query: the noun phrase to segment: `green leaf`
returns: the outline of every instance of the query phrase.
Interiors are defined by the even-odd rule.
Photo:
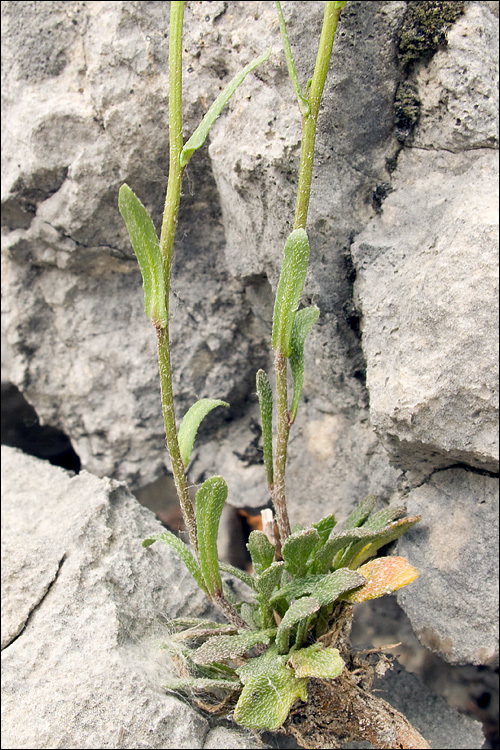
[[[227,484],[221,476],[215,476],[206,480],[201,486],[196,495],[196,517],[198,533],[199,558],[201,570],[208,590],[211,596],[223,590],[219,569],[217,547],[218,528],[222,511],[228,492]]]
[[[322,607],[333,602],[343,593],[366,583],[366,579],[355,571],[343,568],[327,575],[313,575],[302,578],[292,582],[282,587],[270,600],[270,604],[282,597],[286,597],[289,600],[306,595],[310,595],[317,599]]]
[[[276,634],[276,628],[257,631],[248,631],[235,635],[216,635],[208,640],[196,650],[193,660],[195,664],[205,664],[226,659],[233,659],[242,655],[251,648],[259,644],[269,644],[271,640]]]
[[[268,377],[264,370],[260,369],[257,373],[256,378],[256,387],[260,405],[262,428],[263,452],[264,462],[268,485],[271,486],[274,480],[273,473],[273,456],[272,433],[273,398],[272,391]]]
[[[358,568],[364,562],[375,555],[380,548],[388,543],[397,539],[409,530],[415,524],[421,520],[421,515],[414,517],[409,517],[401,519],[392,523],[385,529],[377,534],[373,541],[360,549],[360,544],[356,545],[355,551],[356,553],[350,561],[349,566],[353,570]]]
[[[280,657],[272,645],[262,656],[250,660],[244,665],[236,670],[244,686],[234,712],[234,718],[237,723],[248,728],[276,730],[284,723],[295,700],[299,699],[303,701],[307,701],[307,680],[303,678],[297,678],[293,670],[285,664],[286,657]]]
[[[276,644],[279,654],[287,653],[289,649],[289,638],[292,627],[301,621],[315,613],[320,609],[320,603],[316,598],[308,596],[295,600],[290,606],[279,625],[276,637]]]
[[[321,543],[323,544],[327,541],[329,537],[331,532],[336,524],[335,516],[331,514],[322,519],[318,522],[311,525],[317,530],[320,536]]]
[[[314,306],[303,308],[297,312],[294,319],[291,337],[291,347],[290,364],[292,373],[293,385],[293,398],[290,413],[290,422],[294,423],[297,412],[301,395],[304,377],[304,350],[305,340],[310,330],[319,317],[320,313],[319,308]]]
[[[200,423],[208,413],[218,406],[222,406],[229,407],[229,404],[221,400],[203,398],[192,405],[185,415],[179,428],[178,435],[178,439],[181,457],[185,468],[189,462],[194,442]]]
[[[344,524],[344,531],[361,526],[368,517],[376,504],[376,500],[375,496],[369,495],[351,512]]]
[[[210,626],[205,628],[199,627],[183,630],[171,636],[171,640],[180,642],[188,640],[195,640],[204,639],[218,635],[230,635],[237,634],[237,631],[234,626],[220,626],[216,628]]]
[[[220,114],[228,101],[249,73],[259,65],[267,60],[271,53],[271,48],[250,63],[234,77],[219,95],[211,106],[194,132],[184,146],[180,155],[180,166],[184,168],[194,152],[202,146],[213,124]]]
[[[310,112],[310,105],[308,101],[302,93],[301,90],[288,36],[285,22],[281,7],[281,3],[276,0],[275,5],[277,10],[284,51],[289,73],[297,99],[300,111],[303,117],[307,117]]]
[[[272,594],[275,588],[279,585],[284,568],[284,564],[281,560],[273,563],[259,575],[255,577],[254,582],[256,592],[259,600],[268,601]]]
[[[319,643],[315,643],[310,646],[293,652],[289,659],[288,663],[294,668],[296,676],[308,678],[311,677],[327,679],[334,679],[340,675],[344,667],[344,663],[337,648],[325,648]]]
[[[321,542],[320,536],[318,532],[315,528],[311,528],[291,534],[286,540],[282,548],[282,555],[285,565],[286,570],[294,577],[301,577],[305,575],[307,571],[309,561],[316,549],[320,546]]]
[[[240,569],[230,564],[220,561],[219,562],[219,569],[237,578],[243,582],[253,590],[254,588],[254,580],[251,575]]]
[[[276,294],[273,318],[272,339],[272,346],[275,351],[280,351],[285,357],[289,357],[291,353],[291,337],[293,325],[303,288],[309,259],[309,244],[306,231],[300,228],[292,232],[286,240],[280,277]]]
[[[200,588],[207,594],[208,593],[202,573],[198,564],[189,549],[183,541],[169,531],[165,531],[160,534],[151,536],[145,539],[142,543],[142,547],[148,547],[157,541],[164,543],[174,550],[180,557]]]
[[[138,261],[143,280],[145,303],[145,311],[152,324],[163,329],[168,326],[168,312],[167,305],[168,285],[162,256],[156,232],[154,225],[146,209],[127,184],[120,187],[118,203],[120,212],[126,224],[132,246]]]
[[[315,574],[324,574],[329,572],[332,567],[335,556],[343,549],[349,547],[354,542],[364,539],[367,544],[373,537],[373,532],[359,528],[354,529],[340,533],[330,537],[325,543],[322,548],[317,551],[312,568]]]
[[[275,545],[273,545],[262,531],[255,530],[250,533],[247,547],[251,556],[255,574],[259,575],[272,564],[275,556]]]
[[[402,557],[382,557],[372,560],[359,568],[358,572],[366,577],[367,583],[359,589],[342,595],[341,598],[353,603],[357,603],[377,598],[391,593],[407,585],[417,578],[420,573]]]
[[[362,525],[364,529],[368,529],[374,531],[380,531],[387,527],[388,524],[397,519],[402,517],[406,512],[406,506],[389,506],[385,508],[369,517]]]
[[[170,680],[165,686],[166,690],[174,692],[178,691],[197,690],[209,692],[220,690],[220,689],[233,691],[239,689],[240,685],[239,681],[222,679],[196,678],[180,678]]]

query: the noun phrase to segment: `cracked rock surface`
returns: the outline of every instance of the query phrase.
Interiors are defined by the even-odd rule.
[[[490,586],[492,552],[484,546],[480,529],[492,529],[499,515],[495,497],[498,467],[497,190],[498,162],[498,9],[496,3],[470,2],[447,31],[448,44],[406,68],[401,64],[398,47],[407,2],[352,2],[343,10],[320,116],[308,231],[312,253],[302,303],[318,305],[322,315],[307,340],[303,399],[290,439],[287,484],[291,522],[306,524],[334,511],[341,522],[357,502],[372,492],[383,502],[407,503],[424,521],[399,547],[422,575],[399,599],[426,645],[454,663],[489,663],[495,652],[495,592]],[[12,1],[2,4],[2,329],[10,352],[9,377],[36,410],[41,422],[60,428],[69,437],[90,483],[106,476],[126,481],[133,492],[168,472],[157,376],[155,337],[144,314],[140,276],[117,205],[118,188],[127,181],[160,225],[168,167],[168,5],[162,2],[102,3]],[[300,121],[281,48],[273,2],[186,2],[184,53],[184,133],[189,136],[218,92],[242,66],[272,45],[271,60],[247,78],[186,170],[174,261],[171,302],[174,385],[178,420],[198,397],[224,398],[232,408],[213,411],[200,430],[188,474],[192,485],[219,472],[229,481],[229,503],[251,510],[268,502],[260,449],[255,374],[259,366],[271,371],[270,335],[273,303],[283,245],[292,223],[300,144]],[[13,649],[69,567],[43,529],[38,529],[8,556],[20,575],[6,581],[12,603],[22,595],[22,578],[30,595],[6,613],[5,637]],[[322,2],[283,3],[301,82],[311,75],[323,11]],[[449,550],[460,548],[462,526],[469,527],[464,548],[471,566],[482,571],[481,585],[459,567],[443,571],[428,541],[450,526]],[[38,578],[31,557],[43,550]],[[29,500],[19,521],[30,522]],[[60,510],[62,527],[74,521]],[[467,608],[459,607],[465,584]],[[476,635],[467,629],[473,612]]]

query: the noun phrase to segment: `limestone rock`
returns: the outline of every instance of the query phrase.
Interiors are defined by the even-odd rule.
[[[397,595],[398,601],[410,619],[415,633],[423,644],[453,664],[496,664],[498,657],[498,479],[461,469],[450,469],[435,472],[428,483],[411,491],[407,499],[409,515],[422,514],[422,521],[398,541],[398,553],[410,561],[419,571],[420,575],[411,585],[400,590]]]

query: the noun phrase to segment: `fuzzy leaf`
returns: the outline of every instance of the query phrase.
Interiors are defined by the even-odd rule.
[[[303,385],[304,375],[304,350],[305,340],[310,330],[319,317],[320,313],[319,308],[313,306],[298,310],[294,318],[291,336],[291,345],[290,364],[292,373],[293,385],[293,396],[292,405],[290,411],[290,422],[294,423],[298,408]]]
[[[273,457],[272,434],[273,398],[272,391],[268,377],[264,370],[260,369],[257,373],[256,378],[256,387],[260,406],[262,427],[263,451],[264,462],[267,480],[269,486],[273,485]]]
[[[182,420],[178,433],[178,439],[181,457],[185,468],[189,462],[195,438],[201,422],[208,413],[218,406],[222,406],[229,407],[229,404],[221,400],[203,398],[191,406]]]
[[[376,497],[372,495],[368,495],[362,502],[360,502],[350,514],[346,520],[343,527],[345,531],[361,526],[368,517],[375,506],[376,502]]]
[[[307,565],[314,552],[320,546],[321,540],[317,529],[311,528],[291,534],[286,540],[282,548],[282,555],[285,565],[286,570],[294,577],[301,577],[305,575],[307,571]]]
[[[151,536],[145,539],[142,543],[143,548],[151,546],[154,542],[159,541],[165,543],[177,553],[193,577],[200,588],[207,594],[208,593],[202,573],[198,564],[189,549],[183,541],[169,531],[165,531],[160,534]]]
[[[414,517],[408,517],[394,522],[381,532],[378,533],[375,539],[356,553],[349,565],[352,570],[356,569],[366,561],[375,556],[379,549],[389,543],[397,539],[407,532],[410,528],[421,520],[421,515]]]
[[[363,524],[363,528],[375,531],[380,531],[386,528],[388,524],[402,517],[406,512],[406,506],[388,506],[369,517]]]
[[[327,679],[334,679],[340,675],[344,667],[344,663],[337,648],[325,648],[319,643],[315,643],[310,646],[296,651],[291,655],[288,662],[294,669],[297,677],[303,677],[307,678],[311,677]]]
[[[259,600],[268,601],[274,590],[279,584],[284,568],[284,563],[281,561],[277,562],[274,562],[265,570],[259,575],[255,577],[255,587]]]
[[[267,60],[271,53],[271,48],[250,63],[231,80],[219,95],[213,103],[194,132],[185,144],[180,155],[180,167],[185,167],[194,152],[202,146],[213,124],[220,114],[228,101],[249,73],[259,65]]]
[[[217,628],[209,627],[204,628],[200,627],[192,628],[178,632],[171,636],[171,640],[176,641],[182,641],[198,639],[204,639],[218,635],[230,635],[237,634],[237,631],[234,626],[227,625],[229,626],[221,626]]]
[[[372,560],[359,568],[358,571],[367,578],[367,583],[359,589],[342,595],[341,598],[354,603],[370,600],[392,593],[410,583],[418,577],[419,572],[402,557],[383,557]]]
[[[258,530],[255,530],[250,533],[247,547],[251,556],[255,574],[259,575],[272,564],[275,556],[275,547],[263,532]]]
[[[259,631],[248,631],[235,635],[216,635],[205,642],[202,646],[197,649],[193,658],[194,663],[199,664],[205,664],[226,659],[233,659],[242,655],[251,648],[258,644],[269,644],[272,638],[276,633],[276,628]]]
[[[369,544],[365,545],[361,542],[354,544],[348,553],[352,556],[347,566],[354,570],[367,560],[375,555],[380,548],[388,543],[397,539],[409,530],[415,524],[422,519],[420,515],[415,517],[409,517],[401,519],[390,524],[383,530],[379,532],[374,532],[374,538]]]
[[[302,229],[296,229],[290,234],[285,243],[284,254],[280,277],[276,294],[273,318],[272,339],[272,346],[275,351],[280,351],[285,357],[289,357],[291,353],[291,337],[293,325],[303,288],[309,259],[309,244],[306,231]]]
[[[209,593],[213,594],[222,590],[222,583],[219,570],[217,547],[218,528],[222,511],[228,492],[227,484],[221,476],[215,476],[206,480],[201,486],[196,495],[196,517],[198,532],[199,560],[202,573]]]
[[[295,600],[289,607],[279,625],[276,637],[276,644],[279,654],[287,653],[289,649],[289,638],[292,627],[301,621],[316,612],[320,609],[320,604],[318,600],[313,597],[308,596]]]
[[[323,544],[327,541],[329,537],[331,532],[336,524],[335,516],[332,514],[325,517],[318,522],[311,525],[317,530],[320,536],[321,543]]]
[[[329,572],[332,566],[335,557],[343,548],[349,548],[351,544],[361,539],[368,543],[373,537],[373,532],[359,528],[354,529],[340,533],[330,537],[325,543],[322,548],[317,551],[312,569],[317,574],[324,574]]]
[[[222,679],[196,678],[186,678],[172,679],[165,685],[165,689],[174,692],[178,691],[197,690],[209,692],[220,690],[220,689],[233,691],[239,689],[240,685],[239,681]]]
[[[145,301],[145,311],[152,324],[163,329],[168,326],[167,298],[168,290],[164,264],[156,232],[154,225],[145,207],[135,195],[128,185],[124,184],[120,187],[118,203],[120,212],[125,222],[133,249],[139,264],[142,276]]]
[[[347,569],[341,569],[327,575],[313,575],[302,578],[292,582],[282,587],[270,600],[271,604],[280,598],[285,597],[289,600],[306,595],[311,595],[318,600],[322,607],[333,602],[340,596],[340,594],[364,584],[366,580],[363,576],[354,571]]]
[[[236,670],[244,686],[234,712],[234,718],[237,723],[248,728],[276,730],[284,723],[292,706],[296,699],[307,701],[307,680],[303,678],[297,678],[293,670],[284,664],[286,657],[278,656],[273,646],[266,653],[259,657],[250,660],[244,665]]]
[[[230,564],[220,561],[219,562],[219,569],[237,578],[243,582],[253,590],[254,588],[254,581],[251,575],[240,569]]]

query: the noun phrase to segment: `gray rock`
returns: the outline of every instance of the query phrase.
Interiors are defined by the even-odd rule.
[[[356,291],[363,311],[363,346],[367,361],[367,384],[370,391],[371,423],[399,464],[409,468],[421,460],[440,467],[459,462],[498,471],[498,337],[494,335],[492,313],[498,305],[498,278],[497,257],[498,217],[492,191],[499,170],[496,157],[490,149],[458,154],[412,149],[400,154],[393,192],[385,201],[383,214],[359,235],[352,249],[358,272]]]
[[[162,528],[150,512],[140,506],[123,485],[85,473],[72,477],[62,470],[10,448],[2,448],[2,535],[9,547],[2,566],[2,610],[6,609],[9,641],[2,653],[2,744],[9,748],[100,748],[104,747],[189,748],[203,747],[209,724],[193,709],[161,689],[172,670],[158,648],[170,618],[190,612],[194,616],[206,613],[206,601],[178,559],[164,544],[157,549],[143,550],[140,539]]]
[[[498,482],[496,478],[459,469],[451,469],[434,473],[427,484],[412,491],[407,498],[407,510],[411,515],[422,514],[422,521],[398,541],[397,551],[419,570],[420,575],[414,582],[397,593],[398,601],[411,620],[414,631],[422,643],[454,664],[494,664],[498,656]]]

